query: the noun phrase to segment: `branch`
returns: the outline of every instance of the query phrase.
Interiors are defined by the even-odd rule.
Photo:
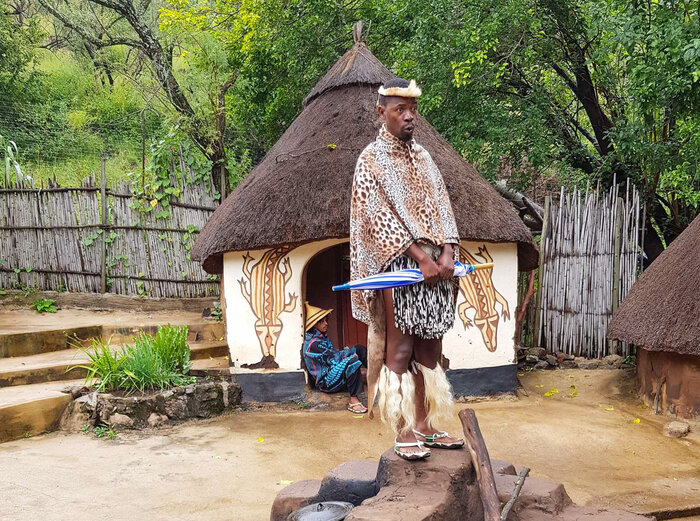
[[[576,94],[578,90],[577,84],[576,83],[561,66],[554,62],[551,63],[553,68],[557,73],[567,84],[574,94]]]
[[[41,5],[54,17],[62,23],[62,24],[76,33],[95,47],[100,48],[119,45],[124,45],[140,49],[143,49],[142,44],[135,40],[127,38],[111,38],[103,40],[91,35],[82,27],[72,22],[65,16],[45,0],[38,0]]]

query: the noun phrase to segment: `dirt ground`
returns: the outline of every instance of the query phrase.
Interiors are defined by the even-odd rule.
[[[353,417],[348,411],[290,410],[239,411],[213,420],[193,422],[158,432],[131,434],[121,433],[113,440],[96,439],[92,435],[55,433],[0,445],[0,519],[92,521],[96,519],[119,520],[267,520],[272,499],[285,485],[296,480],[322,477],[326,470],[348,459],[375,459],[391,445],[391,436],[379,421]],[[654,416],[632,394],[633,374],[617,371],[558,370],[523,374],[524,394],[518,399],[473,403],[491,456],[531,467],[532,475],[563,482],[570,496],[578,503],[608,505],[641,512],[700,504],[700,424],[693,424],[694,431],[685,439],[670,439],[660,433],[667,418]],[[457,433],[460,427],[457,419],[446,427]]]

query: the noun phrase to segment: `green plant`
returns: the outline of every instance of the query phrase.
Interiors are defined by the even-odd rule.
[[[57,309],[54,303],[54,300],[50,299],[44,299],[43,298],[32,302],[31,307],[35,309],[38,313],[56,313]]]
[[[174,386],[192,383],[195,378],[187,376],[190,366],[190,349],[187,343],[188,328],[169,326],[159,327],[154,337],[144,333],[133,339],[133,346],[115,349],[102,340],[94,339],[91,348],[85,350],[90,360],[90,365],[76,366],[87,371],[86,382],[94,384],[98,391],[118,389],[122,389],[129,393],[137,391],[143,392],[152,389],[163,389]]]
[[[124,379],[124,372],[125,354],[123,349],[112,350],[109,343],[99,339],[93,339],[91,348],[84,350],[90,361],[90,365],[80,365],[68,369],[81,368],[87,371],[85,382],[89,384],[97,383],[96,390],[100,391],[115,389],[121,387]]]
[[[216,322],[222,322],[223,318],[223,312],[219,301],[215,301],[213,304],[213,308],[211,311],[211,317],[215,319]]]
[[[111,427],[105,426],[98,426],[94,428],[93,432],[96,438],[113,439],[117,434]]]
[[[89,432],[90,426],[89,424],[84,424],[81,428],[81,432],[84,434],[86,434]]]

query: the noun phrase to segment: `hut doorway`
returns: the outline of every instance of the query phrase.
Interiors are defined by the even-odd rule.
[[[328,335],[335,348],[340,349],[358,344],[367,345],[367,326],[352,317],[350,291],[333,292],[331,287],[350,280],[349,243],[342,243],[318,253],[307,263],[304,292],[305,298],[310,304],[326,309],[335,309],[329,318],[329,326]]]

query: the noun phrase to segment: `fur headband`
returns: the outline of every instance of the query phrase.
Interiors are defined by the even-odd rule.
[[[382,96],[393,96],[411,98],[418,98],[422,93],[421,89],[417,86],[415,80],[411,80],[408,87],[395,87],[385,88],[381,86],[378,91],[378,94]]]

